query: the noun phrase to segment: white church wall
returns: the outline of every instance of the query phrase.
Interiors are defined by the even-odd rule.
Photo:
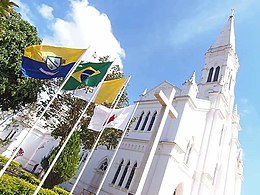
[[[172,195],[176,189],[177,187],[181,185],[182,187],[178,189],[180,194],[182,195],[186,195],[190,194],[189,189],[191,184],[192,178],[192,174],[188,172],[186,168],[184,167],[183,166],[182,162],[177,162],[175,158],[165,154],[162,154],[158,151],[156,158],[158,160],[155,160],[152,166],[151,170],[153,170],[153,172],[149,172],[147,183],[148,185],[145,186],[146,190],[146,194],[153,195]],[[163,170],[168,170],[166,171],[161,171]]]
[[[79,181],[76,188],[75,189],[74,194],[77,195],[81,193],[86,193],[90,192],[95,193],[103,176],[103,172],[98,175],[102,177],[97,178],[97,172],[99,173],[98,169],[103,160],[107,159],[109,164],[114,151],[115,150],[107,150],[106,147],[99,146],[94,152]],[[66,182],[64,182],[61,186],[69,190],[71,190],[74,183],[75,183],[76,179],[83,167],[85,162],[84,158],[83,158],[80,163],[78,171],[76,175],[70,181]]]
[[[154,129],[148,130],[149,125],[151,122],[152,117],[155,112],[157,112],[157,117],[159,113],[161,108],[161,107],[159,103],[154,104],[156,103],[153,101],[150,101],[146,102],[142,102],[142,105],[138,106],[138,107],[134,116],[134,118],[136,118],[134,122],[131,124],[129,133],[127,134],[127,138],[133,138],[143,140],[149,140],[151,136],[151,131]],[[146,117],[149,112],[150,112],[150,114],[147,122],[144,128],[145,129],[142,129]],[[142,113],[144,113],[142,119],[142,120],[137,129],[136,129],[139,118],[140,117]],[[156,123],[156,120],[153,122]]]
[[[24,168],[30,171],[32,171],[33,167],[37,164],[38,164],[37,169],[36,168],[35,173],[39,173],[41,170],[41,161],[43,157],[48,155],[50,151],[58,145],[59,141],[60,140],[55,140],[54,138],[49,135],[47,135],[43,134],[39,131],[36,130],[29,134],[24,143],[22,147],[24,151],[24,155],[16,158],[18,159],[15,159],[22,164]]]
[[[139,140],[134,140],[126,139],[122,144],[122,146],[118,152],[118,153],[115,158],[114,162],[109,172],[105,181],[105,183],[102,188],[102,192],[99,194],[107,194],[104,192],[108,192],[112,194],[126,194],[129,192],[134,192],[135,189],[136,191],[136,186],[133,185],[133,182],[139,169],[141,160],[142,160],[143,154],[145,150],[145,141],[141,142],[141,144]],[[125,187],[130,173],[133,166],[137,161],[137,168],[131,184],[128,190]],[[122,176],[124,170],[128,162],[131,162],[124,180],[121,186],[119,186],[119,183]],[[112,184],[115,174],[122,160],[124,160],[124,162],[120,172],[114,184]]]

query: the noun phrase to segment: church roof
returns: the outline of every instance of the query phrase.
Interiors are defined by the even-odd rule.
[[[223,30],[220,34],[215,42],[210,48],[211,49],[223,46],[231,46],[235,52],[235,41],[234,24],[234,11],[232,11],[232,13],[229,17],[227,24],[225,25]]]
[[[176,94],[179,94],[180,93],[180,89],[174,85],[167,81],[164,81],[158,85],[150,90],[149,90],[144,94],[142,94],[142,96],[140,98],[141,101],[152,100],[156,100],[155,96],[153,95],[156,93],[160,91],[161,89],[164,92],[167,97],[168,97],[169,94],[172,88],[174,88],[176,90]]]

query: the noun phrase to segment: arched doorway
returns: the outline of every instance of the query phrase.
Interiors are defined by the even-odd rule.
[[[183,195],[183,184],[181,183],[179,184],[178,184],[173,193],[173,195]]]
[[[108,158],[104,158],[98,165],[96,169],[95,167],[95,172],[92,179],[89,187],[88,190],[89,191],[93,193],[95,193],[99,186],[102,180],[104,174],[107,168],[109,163],[109,159]]]

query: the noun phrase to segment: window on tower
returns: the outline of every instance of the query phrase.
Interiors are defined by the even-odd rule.
[[[147,131],[151,131],[153,125],[157,114],[157,110],[153,115],[152,119],[151,120],[148,128]]]
[[[213,176],[212,185],[214,185],[216,177],[216,175],[218,167],[218,163],[216,163],[214,172]]]
[[[143,117],[144,113],[143,111],[139,118],[136,126],[134,130],[138,130],[139,127]]]
[[[141,130],[144,130],[148,120],[150,114],[150,110],[147,114],[143,124]]]
[[[212,67],[209,72],[207,80],[207,82],[211,82],[214,69],[213,67]]]
[[[121,170],[124,160],[122,160],[118,168],[112,181],[112,184],[116,184],[115,183]]]
[[[219,71],[220,73],[220,67],[218,66],[215,71],[214,77],[213,81],[218,81]]]
[[[185,164],[188,164],[190,159],[191,151],[192,153],[193,140],[190,140],[187,146],[185,154],[184,159]]]
[[[118,186],[120,186],[121,187],[126,175],[126,174],[128,170],[129,165],[130,167],[130,162],[129,160],[125,168],[120,180]]]
[[[233,76],[230,76],[229,87],[229,91],[231,89],[232,77]]]
[[[129,189],[130,185],[134,175],[135,171],[137,167],[137,163],[135,163],[128,178],[127,182],[125,186],[126,189]]]
[[[220,133],[219,146],[221,146],[223,134],[224,128],[224,126],[223,126]]]

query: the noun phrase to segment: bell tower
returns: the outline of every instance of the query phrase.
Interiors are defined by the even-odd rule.
[[[234,12],[232,9],[232,13],[229,17],[228,21],[223,30],[215,42],[208,50],[205,55],[205,65],[202,70],[202,74],[198,86],[199,89],[198,98],[205,99],[209,99],[210,93],[217,93],[222,94],[227,104],[229,112],[233,111],[234,101],[234,90],[236,77],[239,66],[238,60],[235,49],[235,44],[234,21]]]

